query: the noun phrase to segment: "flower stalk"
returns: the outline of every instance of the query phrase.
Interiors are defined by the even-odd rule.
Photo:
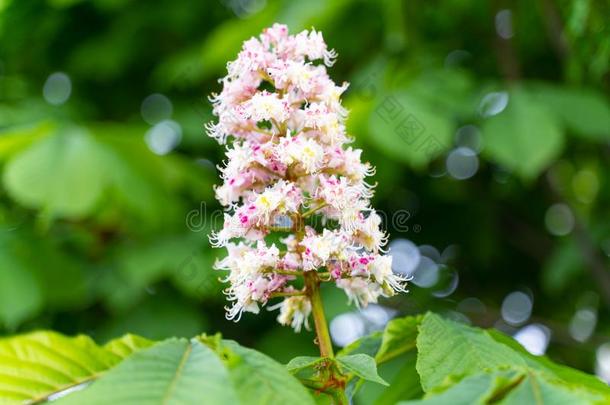
[[[323,306],[320,289],[320,281],[316,272],[305,272],[305,283],[307,293],[311,302],[312,310],[312,316],[314,320],[314,325],[321,357],[333,358],[334,354],[332,344]]]
[[[349,84],[337,85],[328,75],[327,68],[333,65],[336,53],[328,48],[320,32],[313,30],[290,35],[286,26],[275,23],[258,37],[247,40],[237,58],[227,64],[227,76],[221,79],[222,91],[211,98],[218,121],[207,125],[208,134],[222,144],[227,144],[226,159],[220,170],[223,183],[215,188],[216,197],[226,209],[223,228],[211,235],[210,240],[215,247],[225,247],[229,255],[216,263],[216,269],[228,271],[226,295],[231,304],[227,309],[227,318],[237,320],[246,312],[257,313],[264,307],[279,310],[278,321],[299,331],[303,328],[309,329],[312,317],[321,356],[332,360],[334,353],[320,293],[321,282],[332,283],[345,292],[349,301],[360,307],[405,290],[405,278],[393,273],[391,257],[383,254],[387,237],[380,227],[381,218],[370,205],[374,187],[364,180],[374,174],[374,167],[361,160],[362,151],[346,145],[352,142],[345,125],[348,112],[341,104],[341,96]],[[342,375],[332,366],[327,378],[330,391],[342,386]],[[271,300],[282,300],[277,304],[267,305]]]

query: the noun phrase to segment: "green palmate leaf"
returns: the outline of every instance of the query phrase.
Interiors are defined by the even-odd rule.
[[[93,380],[134,352],[151,345],[150,341],[130,335],[111,342],[104,347],[97,346],[90,338],[84,336],[68,337],[52,332],[36,332],[29,334],[0,340],[0,403],[22,403],[26,401],[39,401],[65,390]]]
[[[594,377],[573,369],[553,363],[546,358],[531,355],[513,339],[494,330],[486,331],[445,320],[436,315],[428,313],[423,319],[417,341],[418,352],[417,368],[421,378],[422,386],[427,393],[424,403],[442,403],[445,398],[463,398],[463,402],[451,403],[489,403],[485,401],[512,404],[535,403],[545,404],[594,403],[608,403],[610,399],[610,388]]]
[[[595,394],[567,384],[542,373],[530,371],[516,370],[508,370],[491,373],[473,375],[465,378],[443,391],[429,393],[424,399],[414,401],[402,402],[401,405],[413,405],[417,404],[428,405],[440,405],[449,403],[457,405],[463,405],[497,403],[507,405],[537,404],[542,405],[572,405],[602,403],[603,398]]]
[[[180,207],[180,199],[172,196],[172,192],[182,187],[191,190],[210,190],[210,180],[197,168],[176,156],[158,156],[151,152],[142,139],[145,128],[123,125],[93,125],[89,128],[65,128],[34,142],[25,149],[13,154],[7,164],[3,176],[4,184],[10,196],[22,205],[41,210],[50,216],[80,218],[94,214],[115,218],[117,209],[129,211],[131,220],[138,221],[137,226],[157,226],[166,225],[172,220],[182,221],[185,207]],[[197,193],[197,199],[208,198],[208,192]],[[102,198],[107,198],[113,204],[101,204]]]
[[[432,392],[423,399],[403,402],[400,402],[401,405],[442,405],[446,404],[459,405],[468,405],[487,404],[498,398],[504,390],[519,382],[523,377],[519,372],[513,371],[503,371],[494,373],[482,374],[478,374],[471,376],[465,378],[449,388],[440,392]]]
[[[413,94],[425,100],[431,105],[445,113],[450,113],[457,116],[468,117],[473,113],[475,102],[473,88],[474,83],[471,77],[465,71],[456,69],[448,69],[436,70],[426,69],[426,71],[414,78],[408,89],[409,94]]]
[[[461,376],[494,370],[502,367],[511,366],[517,367],[527,365],[524,359],[516,352],[508,347],[497,342],[485,331],[444,319],[437,315],[428,312],[423,319],[420,328],[420,332],[417,338],[417,347],[418,351],[417,368],[424,391],[428,391],[434,387],[441,385],[447,376]]]
[[[43,210],[51,216],[81,217],[91,212],[100,199],[105,183],[105,171],[103,165],[103,152],[98,144],[89,136],[80,130],[71,130],[64,133],[44,138],[9,161],[4,173],[4,184],[11,196],[25,206]]]
[[[536,99],[551,109],[558,119],[569,129],[575,134],[591,140],[606,140],[610,139],[610,105],[602,93],[589,89],[585,89],[571,88],[547,85],[538,85],[533,87],[534,92]]]
[[[237,403],[236,392],[226,385],[229,377],[228,372],[216,354],[209,348],[196,340],[170,339],[154,346],[148,350],[137,353],[106,374],[106,376],[85,389],[66,396],[58,401],[59,404],[105,404],[112,403],[123,404],[204,404]]]
[[[510,337],[496,330],[490,330],[489,335],[495,340],[511,348],[520,354],[520,355],[531,369],[543,371],[547,374],[558,378],[567,383],[587,389],[603,396],[610,402],[610,388],[596,377],[575,369],[555,363],[544,356],[535,356],[526,351],[522,345]]]
[[[400,355],[416,347],[416,340],[418,332],[418,327],[424,317],[421,316],[407,317],[401,318],[390,321],[384,330],[381,345],[375,357],[378,363],[383,362]]]
[[[59,400],[59,404],[105,404],[109,403],[132,404],[254,404],[285,403],[314,404],[313,400],[304,387],[280,364],[260,353],[240,346],[233,341],[223,341],[216,337],[203,337],[189,340],[173,338],[157,344],[149,349],[136,353],[89,386],[80,391],[69,394]]]
[[[311,404],[313,400],[307,391],[296,378],[289,374],[283,366],[265,355],[254,350],[243,347],[232,341],[223,341],[220,350],[220,354],[226,354],[221,350],[226,350],[235,355],[233,358],[229,357],[227,364],[231,373],[231,380],[238,391],[239,396],[243,404],[260,403],[288,403]]]
[[[406,91],[401,92],[387,93],[381,94],[375,99],[370,117],[367,141],[390,157],[408,164],[414,168],[421,168],[451,146],[451,139],[453,131],[453,125],[450,119],[444,116],[433,109],[423,100],[410,95]]]
[[[513,339],[495,330],[483,330],[444,319],[437,315],[429,313],[424,316],[402,318],[391,321],[382,334],[376,333],[358,340],[341,351],[340,355],[359,353],[375,353],[379,363],[384,362],[379,368],[379,374],[392,384],[382,391],[375,386],[357,379],[348,384],[349,392],[356,392],[355,397],[358,402],[379,404],[393,404],[401,400],[419,398],[423,388],[426,394],[422,400],[408,403],[437,404],[481,404],[517,401],[523,396],[521,403],[537,403],[526,395],[535,396],[537,385],[544,391],[540,403],[570,403],[610,403],[610,388],[593,376],[552,362],[546,358],[532,355]],[[412,350],[415,337],[417,352]]]
[[[341,356],[337,357],[336,360],[341,367],[346,371],[355,375],[365,380],[375,382],[383,385],[387,385],[389,384],[378,375],[375,359],[365,354],[353,354],[355,355]]]
[[[594,393],[583,390],[576,386],[571,386],[562,381],[551,378],[544,374],[529,371],[525,373],[524,377],[518,384],[505,394],[504,398],[497,403],[504,405],[521,405],[525,404],[548,405],[585,405],[599,403],[608,403],[606,399]]]
[[[178,216],[183,221],[185,208],[178,205],[178,200],[171,197],[171,193],[186,182],[185,178],[190,177],[194,173],[201,175],[199,183],[195,187],[204,190],[210,189],[210,184],[196,168],[183,166],[179,158],[172,156],[159,156],[152,153],[141,137],[146,130],[138,126],[111,125],[96,125],[91,127],[91,131],[95,134],[99,142],[111,152],[107,155],[109,194],[115,203],[129,212],[129,217],[149,226],[162,226]],[[205,199],[207,195],[200,194],[197,199]]]
[[[537,101],[523,89],[516,89],[510,92],[508,105],[504,111],[486,120],[483,124],[483,139],[485,147],[484,152],[492,160],[515,172],[525,179],[531,179],[537,176],[561,151],[564,141],[564,137],[559,123],[547,107]]]

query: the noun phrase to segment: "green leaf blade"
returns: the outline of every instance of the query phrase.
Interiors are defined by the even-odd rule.
[[[449,118],[440,114],[432,108],[423,100],[413,96],[407,91],[399,91],[395,92],[386,92],[377,97],[372,108],[367,135],[367,141],[373,146],[390,157],[407,164],[415,169],[422,169],[433,159],[450,147],[454,124]]]
[[[516,173],[526,180],[532,180],[556,158],[562,150],[564,142],[564,135],[560,125],[555,116],[547,107],[540,103],[523,89],[516,89],[510,92],[508,105],[504,111],[487,119],[482,126],[484,146],[484,153],[493,161]]]
[[[365,354],[357,354],[337,357],[336,359],[342,368],[351,373],[365,380],[375,382],[387,386],[389,385],[384,379],[379,376],[375,359]]]
[[[313,405],[314,401],[303,385],[294,377],[286,371],[285,367],[265,355],[254,350],[243,347],[232,341],[223,341],[222,345],[239,357],[237,362],[229,365],[231,380],[235,387],[238,387],[238,394],[243,404],[288,403],[311,404]]]
[[[424,317],[421,316],[412,316],[391,320],[386,327],[383,333],[381,345],[375,357],[378,362],[383,362],[415,348],[418,331],[418,327]]]
[[[540,373],[528,372],[526,377],[499,402],[500,405],[520,405],[525,404],[548,405],[585,405],[597,403],[602,403],[602,398],[594,394],[578,388],[572,387],[560,381],[551,379]]]
[[[71,338],[52,332],[39,332],[0,341],[0,402],[9,404],[52,399],[60,404],[105,404],[109,403],[132,404],[216,404],[221,403],[240,404],[293,403],[313,405],[313,400],[305,388],[280,364],[260,353],[240,346],[233,342],[207,338],[181,339],[174,338],[155,344],[138,336],[126,335],[101,347],[85,336]]]
[[[91,136],[81,130],[72,130],[45,138],[13,157],[8,163],[3,174],[4,185],[12,197],[25,206],[42,210],[49,215],[80,218],[90,213],[99,201],[106,183],[106,172],[103,167],[103,158],[104,152],[99,144],[94,141]]]
[[[228,373],[212,350],[197,341],[189,341],[185,339],[170,339],[134,355],[109,372],[102,378],[85,389],[66,396],[57,401],[60,404],[105,404],[109,403],[132,404],[163,404],[179,403],[184,404],[197,403],[204,404],[225,403],[235,403],[235,392],[227,385]]]
[[[536,99],[550,108],[559,120],[574,134],[587,140],[596,141],[602,141],[610,139],[610,105],[602,93],[590,89],[586,89],[555,86],[548,84],[533,85]]]
[[[11,403],[10,398],[33,401],[41,400],[62,391],[97,378],[122,360],[126,356],[153,343],[141,338],[122,338],[115,340],[112,346],[119,345],[124,339],[126,345],[130,345],[130,351],[121,353],[108,350],[95,344],[91,339],[85,336],[66,337],[54,332],[36,332],[29,334],[0,340],[0,398],[7,399],[7,403]]]
[[[417,362],[417,370],[421,377],[422,387],[426,392],[435,387],[441,385],[447,376],[453,375],[457,376],[492,370],[507,366],[526,366],[525,361],[513,350],[493,340],[485,331],[446,320],[435,314],[428,313],[424,318],[420,327],[420,333],[417,338],[418,357]]]
[[[506,387],[519,381],[522,377],[521,373],[505,371],[494,373],[476,374],[463,379],[445,390],[438,392],[432,392],[422,399],[410,401],[400,402],[400,405],[442,405],[446,404],[459,405],[485,404],[492,403],[498,393]]]

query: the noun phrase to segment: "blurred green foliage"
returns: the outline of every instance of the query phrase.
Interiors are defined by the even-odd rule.
[[[191,336],[213,330],[286,361],[297,355],[315,354],[311,333],[296,334],[275,324],[273,313],[245,317],[238,325],[223,319],[224,298],[212,262],[223,253],[210,248],[205,235],[220,224],[219,207],[214,201],[212,186],[218,182],[215,166],[221,162],[223,149],[204,135],[203,124],[212,119],[207,94],[219,90],[218,80],[245,40],[276,21],[288,24],[293,32],[315,26],[340,56],[330,75],[336,80],[352,82],[344,103],[352,111],[348,125],[366,159],[377,165],[375,206],[387,214],[390,236],[459,252],[449,264],[460,276],[456,292],[440,299],[429,289],[412,286],[411,294],[382,303],[406,314],[432,309],[514,333],[515,327],[502,323],[499,309],[506,294],[519,289],[534,297],[533,321],[549,326],[551,333],[550,357],[588,371],[593,370],[595,349],[610,336],[610,143],[610,47],[609,4],[604,1],[553,0],[500,2],[454,0],[426,1],[315,0],[306,2],[250,0],[197,1],[63,0],[0,0],[0,331],[5,335],[45,327],[68,333],[85,332],[101,342],[130,331],[156,340],[171,335]],[[142,101],[157,92],[171,100],[170,118],[179,126],[180,142],[168,155],[151,151],[151,124],[142,120]],[[477,174],[461,182],[446,172],[446,156],[461,143],[455,132],[469,124],[481,138]],[[569,333],[575,312],[584,308],[594,311],[597,328],[585,342],[579,342]],[[549,233],[549,207],[557,202],[569,208],[576,224],[559,237]],[[350,310],[340,292],[330,289],[324,291],[330,319]],[[420,135],[436,145],[433,149],[416,148],[414,138],[399,125],[409,113]],[[69,78],[68,99],[52,86],[51,73],[62,72]],[[459,304],[471,296],[484,302],[484,310],[469,311]],[[392,213],[409,210],[408,229],[392,223]],[[404,113],[399,118],[386,116],[390,103]]]

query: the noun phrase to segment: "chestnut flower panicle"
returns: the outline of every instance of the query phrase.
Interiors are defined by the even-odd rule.
[[[387,237],[380,228],[381,218],[369,205],[374,189],[364,179],[374,173],[374,167],[361,161],[361,150],[346,146],[352,141],[346,132],[347,111],[341,104],[341,96],[349,84],[335,85],[325,70],[334,63],[336,52],[328,49],[321,33],[313,30],[290,36],[285,25],[275,24],[257,37],[246,41],[236,60],[227,64],[228,75],[221,79],[222,91],[211,96],[217,122],[206,124],[208,135],[223,145],[232,140],[226,151],[227,161],[219,168],[223,183],[215,189],[216,197],[226,209],[223,228],[209,237],[214,247],[226,247],[229,255],[216,263],[215,268],[228,271],[226,295],[232,305],[227,308],[227,318],[238,320],[244,311],[256,313],[272,298],[283,298],[282,302],[271,307],[280,309],[278,321],[299,331],[303,326],[307,328],[312,306],[307,291],[298,289],[292,284],[307,272],[318,272],[319,280],[333,282],[359,307],[406,290],[406,278],[392,272],[391,257],[382,254]],[[265,241],[272,232],[283,232],[282,249]],[[321,218],[325,227],[320,229],[307,223],[313,218]]]

